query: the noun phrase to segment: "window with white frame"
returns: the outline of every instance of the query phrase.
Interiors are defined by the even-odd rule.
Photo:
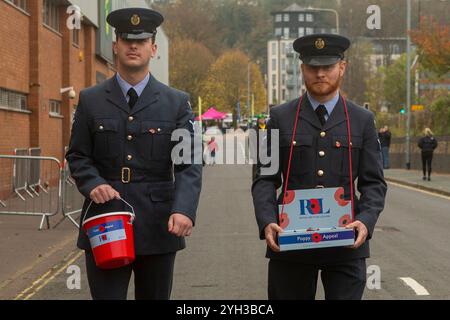
[[[77,46],[81,45],[80,44],[80,30],[75,28],[75,30],[74,28],[72,32],[73,34],[73,44]]]
[[[61,109],[61,102],[59,101],[54,100],[50,100],[49,103],[49,111],[50,115],[62,116]]]
[[[0,107],[17,110],[27,110],[27,95],[20,93],[1,88],[0,89]]]
[[[290,15],[288,14],[284,14],[284,22],[289,22],[290,20]]]
[[[275,36],[282,36],[282,28],[276,28],[275,31]]]
[[[285,38],[289,38],[290,34],[290,28],[284,28],[284,34],[283,34]]]
[[[308,22],[312,22],[314,21],[314,17],[313,14],[306,14],[306,21]]]
[[[274,41],[272,44],[271,54],[274,55],[278,54],[277,53],[277,45]]]
[[[56,2],[52,0],[44,0],[43,9],[43,21],[45,25],[51,28],[56,31],[60,32],[60,21],[59,8]]]
[[[15,6],[21,9],[26,12],[28,12],[28,0],[7,0],[5,1],[11,3]]]
[[[299,13],[299,20],[300,22],[304,22],[305,20],[305,16],[302,12],[300,15]]]
[[[276,14],[275,19],[276,22],[282,22],[282,14]]]
[[[305,34],[305,29],[304,27],[300,27],[298,30],[298,35],[299,37],[303,37]]]
[[[277,60],[276,59],[272,59],[272,71],[276,71],[277,67]]]
[[[310,27],[306,28],[306,35],[309,35],[314,34],[314,29],[312,28],[308,28]]]

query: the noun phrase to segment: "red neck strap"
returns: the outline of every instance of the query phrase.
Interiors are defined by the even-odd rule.
[[[303,95],[300,99],[297,109],[293,133],[291,141],[291,145],[289,158],[287,172],[285,179],[285,184],[283,196],[283,200],[281,213],[283,213],[286,202],[286,198],[292,162],[295,138],[298,127],[299,121],[299,115],[304,97]],[[351,130],[348,109],[346,100],[342,97],[346,116],[349,152],[349,164],[350,184],[351,202],[352,218],[352,222],[355,221],[354,208],[354,192],[353,190],[352,153]]]

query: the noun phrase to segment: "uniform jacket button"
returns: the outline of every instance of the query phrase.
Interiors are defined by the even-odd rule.
[[[130,141],[134,138],[133,137],[132,135],[128,135],[127,138],[128,141]]]
[[[134,117],[132,116],[131,115],[128,119],[130,123],[131,122],[134,121]]]
[[[103,131],[104,130],[104,126],[99,126],[99,130]]]
[[[321,138],[325,138],[326,136],[326,132],[321,132],[320,135]]]
[[[324,151],[320,151],[319,154],[320,157],[325,157],[325,152]]]
[[[130,155],[128,155],[127,158],[128,161],[130,161],[134,158]]]
[[[318,176],[321,177],[325,176],[323,175],[325,174],[323,170],[319,170],[318,172]]]

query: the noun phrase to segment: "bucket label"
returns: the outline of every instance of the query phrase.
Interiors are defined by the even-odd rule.
[[[99,247],[99,246],[118,241],[126,240],[127,239],[125,230],[123,224],[123,220],[117,220],[95,226],[88,230],[88,236],[90,240],[92,250],[93,249]]]

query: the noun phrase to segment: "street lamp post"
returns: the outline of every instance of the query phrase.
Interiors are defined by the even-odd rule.
[[[411,152],[410,148],[411,142],[410,132],[411,122],[411,39],[409,33],[411,29],[411,0],[406,0],[407,2],[407,45],[407,54],[406,81],[407,95],[406,108],[407,112],[406,135],[406,167],[409,171],[411,167],[411,156],[410,152]]]
[[[341,33],[340,32],[339,14],[337,11],[338,10],[331,9],[319,8],[315,8],[310,6],[306,9],[313,11],[320,11],[331,12],[335,14],[336,16],[336,26],[337,34]]]

